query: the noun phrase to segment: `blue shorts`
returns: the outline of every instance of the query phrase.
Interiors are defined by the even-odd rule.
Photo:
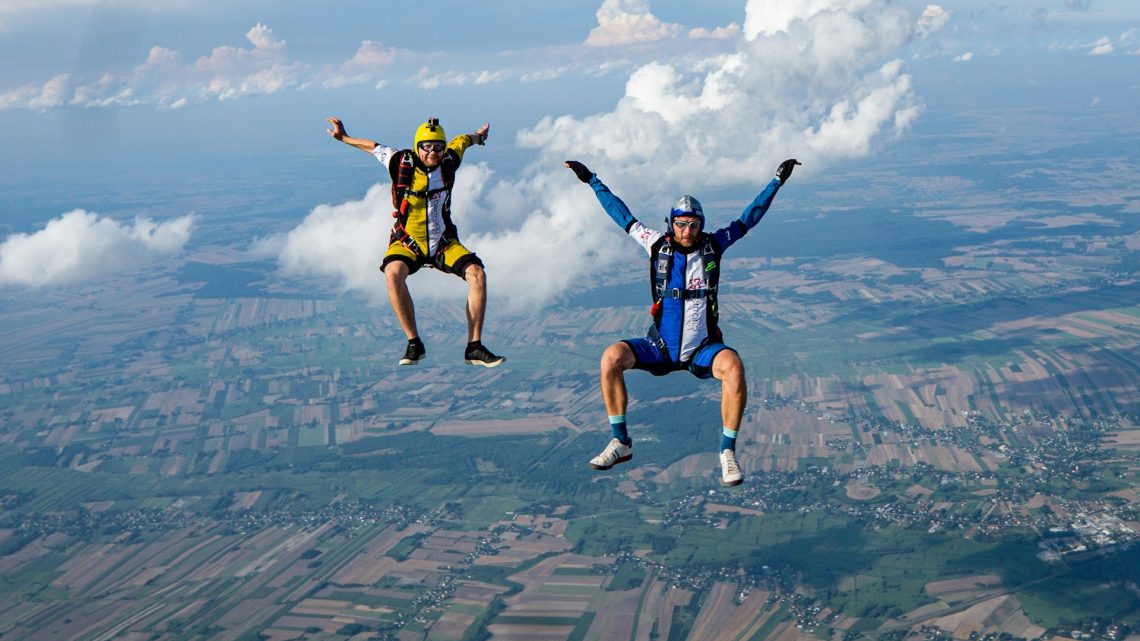
[[[657,376],[661,376],[677,371],[686,370],[701,379],[707,379],[712,377],[711,367],[716,355],[723,350],[732,349],[722,343],[709,343],[701,346],[687,363],[674,361],[659,349],[654,342],[647,338],[636,338],[623,340],[633,351],[635,358],[634,369],[646,371]]]

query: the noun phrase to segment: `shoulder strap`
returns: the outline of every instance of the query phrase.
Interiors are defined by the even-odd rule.
[[[395,210],[394,217],[406,216],[406,196],[411,187],[415,171],[414,156],[410,150],[406,149],[397,152],[389,163],[389,171],[391,180],[392,200]]]
[[[461,158],[456,154],[454,150],[448,149],[445,154],[440,166],[441,176],[444,183],[444,188],[450,191],[453,186],[457,169],[461,162]]]
[[[714,236],[710,234],[705,234],[705,241],[701,249],[701,253],[705,261],[705,271],[707,275],[707,284],[708,296],[715,298],[719,280],[719,273],[722,251]]]
[[[672,267],[674,252],[671,242],[671,235],[665,234],[651,245],[650,278],[652,300],[656,303],[663,298],[669,275]]]

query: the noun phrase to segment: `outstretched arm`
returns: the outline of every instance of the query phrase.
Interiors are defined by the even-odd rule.
[[[608,215],[626,232],[637,222],[628,208],[622,200],[615,195],[586,166],[577,161],[565,161],[564,166],[572,170],[579,180],[590,185],[594,190],[599,201]]]
[[[778,190],[790,177],[795,166],[803,164],[794,159],[789,159],[782,162],[777,169],[776,176],[742,213],[738,221],[744,225],[746,231],[759,223],[768,210]]]
[[[330,117],[326,120],[332,125],[332,128],[326,130],[332,138],[345,143],[369,153],[373,153],[378,145],[377,142],[367,139],[348,136],[344,128],[342,121],[334,117]]]

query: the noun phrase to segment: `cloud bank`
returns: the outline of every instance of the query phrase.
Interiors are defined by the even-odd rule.
[[[121,271],[143,267],[158,257],[179,253],[189,240],[196,216],[187,215],[168,222],[158,223],[146,218],[139,218],[129,225],[82,210],[74,210],[48,222],[42,230],[31,234],[13,234],[0,243],[0,284],[36,287],[73,284],[91,281]]]
[[[317,83],[333,88],[349,85],[380,83],[385,70],[408,53],[373,41],[364,41],[351,58],[336,66],[320,69],[289,60],[287,43],[276,35],[270,27],[257,22],[244,36],[249,46],[217,46],[207,55],[188,63],[179,51],[160,46],[152,46],[144,63],[125,72],[106,72],[94,79],[77,78],[69,74],[60,74],[42,84],[32,83],[0,93],[0,110],[11,108],[42,109],[67,106],[82,107],[98,107],[152,105],[162,108],[177,109],[192,105],[276,93],[290,89],[301,89]]]
[[[378,268],[393,220],[389,186],[376,184],[360,200],[344,202],[336,205],[322,205],[313,209],[300,225],[284,235],[259,240],[254,248],[257,253],[276,256],[280,270],[287,276],[314,276],[330,278],[338,283],[342,290],[360,292],[374,302],[383,298],[385,289]]]
[[[733,53],[660,60],[638,66],[628,77],[624,94],[610,111],[582,117],[549,116],[518,134],[518,145],[534,151],[535,161],[517,177],[496,178],[486,167],[469,166],[478,153],[493,156],[494,136],[487,148],[472,148],[455,184],[454,213],[464,244],[478,253],[487,265],[490,297],[494,308],[530,311],[571,294],[587,291],[596,276],[621,264],[640,273],[644,259],[601,210],[592,191],[560,165],[567,159],[579,159],[595,171],[647,225],[658,222],[676,195],[730,186],[746,199],[763,189],[781,160],[797,156],[804,164],[787,189],[836,161],[868,155],[878,140],[900,134],[922,111],[898,53],[919,31],[918,17],[883,0],[749,0]],[[338,247],[307,263],[282,250],[279,260],[287,272],[335,274],[346,289],[375,292],[381,278],[375,271],[391,219],[362,219],[367,205],[349,203],[318,207],[288,238],[299,247]],[[650,35],[658,23],[643,2],[606,0],[598,14],[599,27],[588,36],[598,41],[602,28],[615,23],[643,25]],[[448,297],[463,289],[457,279],[417,278],[411,287],[415,298]],[[387,212],[385,188],[373,188],[364,199]],[[709,211],[712,225],[726,225],[740,211]],[[445,126],[459,130],[475,126],[457,123]],[[365,245],[365,258],[354,244]]]

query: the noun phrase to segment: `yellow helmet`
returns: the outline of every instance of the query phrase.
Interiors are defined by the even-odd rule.
[[[447,141],[445,133],[437,118],[429,118],[427,121],[420,125],[415,134],[414,140],[414,144],[417,149],[421,142],[430,141],[441,141],[446,144]]]

